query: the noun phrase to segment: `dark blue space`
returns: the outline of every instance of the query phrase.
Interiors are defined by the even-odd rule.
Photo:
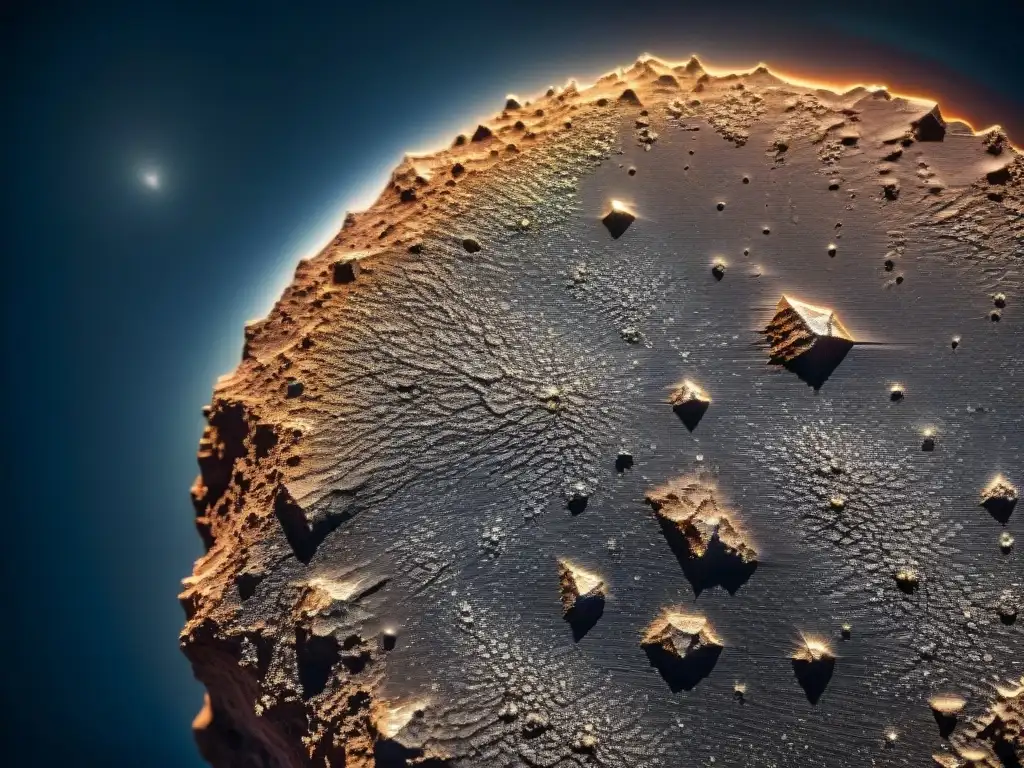
[[[188,726],[203,696],[176,644],[183,617],[175,595],[201,549],[187,492],[196,472],[195,451],[213,381],[239,361],[243,323],[266,312],[295,267],[349,208],[368,204],[404,151],[434,147],[499,108],[510,91],[527,96],[574,75],[585,81],[648,52],[672,60],[698,52],[712,65],[753,65],[762,60],[806,77],[874,82],[933,96],[980,127],[999,120],[1018,144],[1024,143],[1024,55],[1011,36],[1024,29],[1024,6],[1017,0],[963,3],[905,1],[885,3],[732,2],[403,2],[6,2],[0,12],[0,149],[3,277],[4,447],[2,688],[7,765],[200,766]],[[159,169],[161,189],[146,189],[139,173]]]

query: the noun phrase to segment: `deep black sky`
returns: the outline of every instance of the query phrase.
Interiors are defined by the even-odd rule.
[[[183,617],[174,596],[200,550],[188,500],[203,406],[216,376],[236,365],[244,321],[265,312],[294,266],[348,207],[367,202],[404,150],[431,147],[500,107],[507,91],[529,95],[571,75],[590,79],[647,51],[670,59],[700,52],[711,65],[755,65],[760,59],[806,76],[887,83],[895,88],[940,95],[949,109],[984,125],[999,119],[1024,144],[1024,54],[1008,35],[1024,29],[1024,8],[1018,0],[971,3],[919,2],[859,3],[626,1],[484,3],[114,2],[64,4],[39,0],[0,10],[2,223],[5,430],[4,595],[2,690],[9,755],[37,750],[16,764],[199,766],[188,727],[202,697],[175,642]],[[141,185],[138,172],[149,165],[160,169],[163,185],[155,192]]]

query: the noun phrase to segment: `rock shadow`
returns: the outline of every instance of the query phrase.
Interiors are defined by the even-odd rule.
[[[688,401],[675,406],[673,410],[689,431],[693,431],[698,425],[709,408],[709,403],[701,401]]]
[[[1017,503],[1017,498],[988,498],[981,505],[1001,524],[1006,525],[1012,515]]]
[[[711,673],[722,651],[720,646],[708,646],[692,651],[682,658],[657,646],[648,646],[644,648],[651,665],[656,668],[673,693],[692,689]]]
[[[853,346],[851,342],[837,338],[818,338],[809,350],[795,358],[781,363],[785,368],[795,374],[816,391],[823,386],[845,358]]]
[[[719,585],[731,594],[735,594],[749,579],[759,566],[756,561],[745,561],[733,550],[725,546],[716,535],[711,540],[703,556],[698,557],[693,554],[686,538],[674,523],[659,517],[658,519],[669,547],[675,556],[685,576],[698,596],[705,590]]]
[[[566,504],[566,507],[574,517],[580,514],[587,508],[588,502],[588,497],[580,495],[581,496],[575,496],[569,499]]]
[[[578,598],[575,605],[564,617],[572,629],[574,641],[579,643],[601,618],[605,607],[605,599],[601,596]]]
[[[835,658],[823,658],[816,661],[809,661],[796,659],[792,661],[794,672],[810,703],[815,705],[824,693],[833,675],[835,668]]]
[[[407,768],[414,765],[420,768],[450,768],[452,764],[449,760],[431,756],[425,758],[423,749],[405,746],[395,740],[380,737],[374,744],[374,768]]]
[[[939,728],[941,738],[948,739],[955,729],[958,722],[957,714],[940,712],[934,709],[932,711],[935,720]]]

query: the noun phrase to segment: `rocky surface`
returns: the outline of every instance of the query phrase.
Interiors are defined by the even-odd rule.
[[[695,59],[676,65],[645,58],[585,89],[571,83],[530,100],[509,96],[502,111],[433,154],[405,158],[372,208],[352,215],[324,252],[297,265],[294,280],[267,317],[247,326],[240,366],[216,383],[191,496],[206,552],[184,583],[182,648],[209,694],[194,726],[200,751],[213,766],[658,766],[691,765],[830,766],[1017,765],[1024,759],[1020,707],[1024,638],[1017,612],[1024,581],[1014,504],[1024,470],[1021,307],[1024,290],[1024,160],[999,130],[978,134],[926,103],[863,87],[840,93],[783,82],[766,68],[714,77]],[[954,715],[940,698],[953,690],[964,703]]]

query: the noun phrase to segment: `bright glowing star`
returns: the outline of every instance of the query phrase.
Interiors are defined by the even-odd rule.
[[[160,188],[161,180],[159,175],[156,171],[150,170],[142,173],[141,178],[144,185],[149,188],[155,190]]]

